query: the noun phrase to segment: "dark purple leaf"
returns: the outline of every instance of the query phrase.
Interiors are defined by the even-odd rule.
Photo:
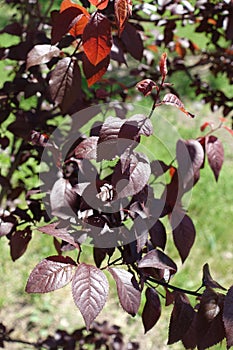
[[[167,270],[171,271],[171,275],[172,274],[176,273],[177,269],[177,267],[175,263],[165,254],[162,251],[155,249],[147,253],[138,263],[138,267],[141,268],[145,268],[150,267],[158,269]]]
[[[214,280],[213,279],[210,273],[209,269],[209,265],[206,263],[203,267],[203,279],[202,277],[203,286],[208,287],[215,288],[219,288],[223,290],[227,290],[219,284],[219,283]]]
[[[25,252],[30,241],[32,236],[31,233],[31,229],[28,227],[23,230],[19,230],[13,233],[10,240],[10,252],[12,260],[14,261],[21,257]]]
[[[214,174],[216,181],[218,181],[219,174],[223,164],[224,158],[224,151],[222,143],[218,138],[212,135],[207,138],[206,139],[206,152],[208,161],[211,168]]]
[[[198,349],[205,349],[210,347],[214,345],[223,340],[225,333],[223,319],[223,307],[225,295],[217,293],[208,286],[202,295],[198,310],[196,321],[196,325],[197,343]]]
[[[51,41],[52,45],[53,45],[60,41],[65,34],[71,29],[80,18],[83,14],[83,12],[78,8],[74,7],[70,7],[59,13],[54,12],[52,13],[53,17],[52,19],[53,21],[52,26]]]
[[[136,237],[137,247],[137,253],[139,253],[143,248],[146,244],[148,236],[148,227],[145,221],[139,216],[134,220],[134,221],[135,239]]]
[[[59,56],[61,51],[60,50],[58,47],[50,45],[44,44],[42,45],[35,45],[32,50],[28,53],[27,60],[27,69],[28,69],[33,66],[43,64],[49,62],[53,57],[57,57]]]
[[[183,335],[187,332],[192,322],[195,312],[185,294],[181,293],[176,293],[175,301],[173,309],[170,320],[169,331],[168,343],[169,345],[174,343],[182,339]]]
[[[166,234],[166,230],[162,222],[158,220],[150,227],[149,232],[151,239],[151,241],[154,247],[159,247],[163,250],[165,249],[167,237]]]
[[[146,301],[142,314],[142,319],[144,327],[145,333],[147,332],[156,324],[160,317],[161,313],[161,305],[159,296],[155,289],[151,288],[147,288],[145,293],[146,297]]]
[[[72,187],[68,180],[64,179],[65,178],[60,178],[60,179],[56,181],[51,191],[50,196],[50,200],[52,212],[52,214],[59,217],[63,219],[66,219],[73,216],[74,214],[73,208],[75,208],[76,201],[77,197],[77,195],[75,191]]]
[[[82,142],[78,144],[74,151],[75,155],[76,158],[83,159],[96,159],[97,153],[97,147],[98,139],[100,139],[96,136],[92,136],[88,138],[83,140]]]
[[[200,143],[196,140],[178,140],[176,147],[176,156],[178,164],[178,170],[181,181],[182,179],[183,186],[186,191],[193,187],[194,184],[198,181],[199,177],[199,171],[202,166],[204,159],[204,153],[203,148]]]
[[[108,270],[112,275],[116,283],[119,300],[122,307],[125,311],[133,316],[135,316],[138,311],[139,305],[140,307],[141,293],[137,283],[132,274],[127,271],[122,269],[112,268],[108,268]]]
[[[76,61],[69,57],[65,57],[58,62],[55,68],[52,72],[49,82],[51,96],[53,101],[60,106],[63,112],[66,112],[73,103],[78,99],[81,92],[81,74],[80,69]]]
[[[233,286],[231,286],[228,291],[225,298],[223,312],[223,319],[226,335],[227,344],[228,348],[229,348],[233,346]]]
[[[72,245],[78,249],[79,249],[79,245],[75,240],[75,234],[70,234],[67,229],[68,228],[55,228],[58,226],[59,222],[56,222],[39,228],[37,228],[37,230],[49,235],[53,236],[53,237],[61,239],[66,242]]]
[[[151,162],[151,169],[152,173],[156,178],[162,175],[170,169],[170,165],[165,164],[163,161],[159,160],[155,160]]]
[[[134,26],[128,23],[127,22],[121,35],[121,39],[124,44],[126,48],[127,52],[129,52],[133,58],[140,61],[142,59],[143,53],[143,43],[142,39],[140,35]]]
[[[42,260],[33,270],[30,275],[26,287],[26,293],[45,293],[53,291],[63,287],[71,281],[73,275],[73,271],[76,264],[70,257],[65,257],[58,255],[60,256],[52,256]]]
[[[196,233],[194,225],[190,217],[182,212],[183,211],[173,211],[170,218],[170,222],[172,227],[173,239],[176,247],[178,251],[181,258],[182,262],[184,262],[189,254],[190,250],[194,244]]]
[[[104,306],[108,295],[108,291],[109,287],[107,279],[103,272],[95,266],[82,263],[78,267],[73,278],[72,285],[72,292],[74,301],[76,305],[80,311],[84,319],[87,329],[90,329],[91,324],[100,312]]]
[[[116,166],[113,173],[112,178],[112,183],[117,193],[118,198],[122,198],[135,195],[141,191],[147,183],[150,176],[151,172],[149,161],[145,155],[134,152],[129,155],[123,154],[120,160]]]
[[[139,135],[149,136],[153,134],[153,126],[150,119],[141,114],[135,114],[124,122],[119,131],[119,133],[118,137],[121,139],[129,139],[137,141]]]

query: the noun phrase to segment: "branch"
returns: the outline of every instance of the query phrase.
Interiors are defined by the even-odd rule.
[[[198,291],[193,291],[189,290],[174,286],[166,282],[161,280],[157,280],[153,278],[149,277],[148,280],[155,283],[163,286],[169,289],[191,295],[196,296],[197,296],[197,297],[202,295],[203,294],[196,292]]]

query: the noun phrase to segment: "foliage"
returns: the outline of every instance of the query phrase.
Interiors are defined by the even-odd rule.
[[[151,120],[155,109],[170,105],[179,109],[188,119],[195,116],[186,109],[174,86],[166,80],[179,71],[188,76],[194,92],[214,109],[221,107],[225,118],[232,111],[232,100],[224,91],[212,89],[199,75],[198,69],[207,65],[214,76],[222,75],[232,84],[231,46],[232,40],[232,3],[197,1],[194,7],[187,1],[173,4],[169,1],[148,2],[123,0],[83,1],[79,4],[63,0],[59,10],[51,10],[51,3],[44,11],[36,1],[6,1],[20,13],[0,32],[17,38],[18,43],[0,49],[0,56],[12,69],[11,77],[1,88],[1,116],[2,128],[1,147],[5,152],[0,180],[2,188],[0,199],[2,204],[0,234],[8,238],[13,262],[24,254],[36,228],[41,232],[53,236],[57,255],[47,257],[37,264],[29,276],[26,288],[27,293],[48,293],[71,283],[73,299],[89,329],[106,303],[110,277],[115,281],[120,304],[125,311],[134,317],[138,313],[143,292],[146,299],[142,309],[142,321],[146,332],[155,326],[161,315],[161,294],[165,292],[166,305],[173,304],[168,337],[168,345],[181,340],[185,348],[205,349],[221,341],[226,337],[228,347],[232,347],[232,286],[227,291],[212,278],[207,263],[203,268],[203,280],[198,291],[185,290],[171,284],[170,280],[177,271],[177,264],[165,253],[167,230],[162,220],[167,217],[172,231],[173,241],[183,264],[188,257],[196,236],[195,227],[183,204],[183,198],[199,180],[201,170],[207,161],[217,182],[224,160],[223,142],[216,136],[216,131],[222,128],[233,134],[224,117],[217,126],[205,122],[201,128],[202,135],[198,139],[177,140],[175,158],[169,164],[157,159],[150,161],[145,153],[137,150],[144,138],[151,138],[154,132]],[[135,86],[143,95],[152,97],[152,107],[148,115],[138,113],[128,116],[127,104],[110,104],[114,97],[123,102],[131,101]],[[175,29],[191,22],[197,33],[205,33],[209,44],[206,50],[200,50],[194,41],[175,35]],[[93,245],[93,264],[81,261],[86,242]],[[163,191],[158,194],[153,183],[163,183]],[[197,304],[192,306],[187,295],[197,296]],[[62,119],[71,121],[67,130],[65,122],[59,129]],[[70,250],[76,251],[76,257],[68,255]],[[190,64],[190,52],[196,59]],[[97,120],[101,114],[105,116],[103,121]],[[82,127],[89,131],[84,135]],[[40,181],[35,177],[40,173]]]

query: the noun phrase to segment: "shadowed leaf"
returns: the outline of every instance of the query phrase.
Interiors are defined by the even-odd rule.
[[[145,333],[149,331],[156,324],[160,317],[161,313],[161,305],[159,296],[155,289],[151,288],[147,288],[145,293],[146,297],[146,301],[142,314],[142,319],[144,327]]]
[[[211,168],[214,174],[216,181],[218,181],[219,174],[223,164],[224,158],[224,151],[222,143],[218,138],[212,135],[207,138],[206,139],[206,152],[208,161]]]
[[[166,230],[162,222],[158,220],[150,227],[149,232],[149,234],[151,238],[151,241],[154,247],[159,247],[163,250],[165,249],[167,237],[166,234]]]
[[[138,286],[136,281],[134,279],[133,275],[127,271],[122,269],[112,268],[108,268],[108,270],[111,274],[116,282],[118,295],[120,303],[122,307],[125,311],[133,316],[135,316],[138,310],[140,303],[141,297],[141,293]]]
[[[174,343],[182,339],[183,335],[186,333],[190,326],[192,322],[195,312],[185,294],[181,293],[176,293],[174,306],[173,309],[170,320],[169,329],[168,343],[169,345]]]
[[[30,275],[26,287],[26,293],[45,293],[53,291],[63,287],[71,281],[73,274],[73,270],[76,264],[70,257],[56,256],[52,256],[42,260],[33,270]]]
[[[100,312],[104,306],[106,302],[108,294],[109,285],[106,277],[102,271],[95,266],[82,263],[77,267],[72,283],[72,292],[74,301],[76,305],[80,311],[84,319],[87,329],[90,329],[91,324]]]
[[[196,232],[194,225],[190,217],[183,213],[184,212],[173,211],[170,218],[170,222],[172,227],[173,239],[182,261],[183,262],[185,261],[193,245],[195,240]]]
[[[76,158],[85,159],[96,159],[97,149],[98,136],[92,136],[86,139],[85,139],[80,143],[78,145],[75,149],[74,151],[75,155]]]
[[[206,263],[203,267],[203,279],[202,277],[203,286],[208,287],[214,288],[218,288],[224,290],[226,290],[226,288],[222,287],[219,283],[214,280],[213,279],[210,273],[209,269],[209,265]]]
[[[142,38],[135,27],[127,22],[125,25],[124,30],[121,35],[121,39],[124,44],[126,48],[127,52],[129,52],[132,57],[139,61],[142,59],[143,55],[143,48],[144,50]]]
[[[52,72],[49,82],[51,96],[54,102],[60,106],[63,112],[66,112],[71,105],[77,100],[81,91],[81,74],[80,69],[76,61],[69,57],[65,57],[58,62],[55,68]]]
[[[31,229],[28,227],[23,230],[19,230],[13,233],[10,240],[10,252],[12,260],[14,261],[21,257],[25,252],[30,241],[32,237],[31,233]]]
[[[232,347],[233,345],[233,286],[231,286],[228,291],[225,298],[223,312],[223,319],[226,335],[226,339],[228,348]]]
[[[153,268],[165,270],[170,270],[172,274],[176,273],[177,269],[176,265],[166,254],[159,250],[155,249],[149,252],[145,255],[143,257],[138,263],[138,267],[141,268],[153,267]]]

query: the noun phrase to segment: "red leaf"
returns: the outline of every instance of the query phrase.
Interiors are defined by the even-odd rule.
[[[115,14],[117,27],[118,27],[118,35],[120,36],[124,29],[127,21],[129,17],[132,13],[132,1],[130,0],[115,0],[114,7]]]
[[[54,102],[58,104],[61,108],[63,112],[67,112],[70,106],[76,101],[78,97],[81,92],[81,74],[80,69],[76,61],[69,57],[65,57],[58,62],[55,68],[52,72],[51,77],[49,81],[50,89],[51,96]]]
[[[89,0],[90,3],[95,6],[100,10],[102,10],[106,8],[108,4],[109,0]]]
[[[226,334],[227,346],[229,348],[233,346],[233,286],[231,286],[228,291],[225,297],[223,312],[223,320]]]
[[[31,51],[29,51],[27,58],[27,65],[26,69],[28,69],[33,66],[43,64],[49,62],[53,57],[57,57],[59,56],[61,51],[60,50],[58,47],[50,45],[44,44],[42,45],[35,45]]]
[[[182,338],[188,330],[191,324],[195,314],[195,312],[185,294],[181,293],[176,293],[174,306],[173,309],[170,320],[169,328],[168,345],[172,344],[182,339]]]
[[[69,26],[69,33],[73,36],[75,37],[79,35],[83,34],[83,31],[90,17],[90,15],[86,9],[82,6],[69,0],[63,0],[60,7],[60,13],[61,13],[71,8],[74,8],[79,10],[80,11],[78,15],[73,19]],[[64,27],[64,21],[63,24],[61,22],[60,25],[61,23]]]
[[[139,33],[136,29],[132,24],[126,23],[125,26],[124,30],[121,35],[121,39],[126,48],[127,52],[129,52],[132,57],[139,61],[141,61],[143,54],[144,47],[142,39]]]
[[[141,92],[142,92],[144,96],[149,96],[147,95],[151,94],[152,90],[157,87],[156,83],[153,80],[149,79],[145,79],[141,81],[136,84],[136,88]]]
[[[83,32],[83,45],[84,51],[90,63],[95,66],[105,59],[110,55],[112,45],[111,24],[109,20],[103,14],[99,12],[95,12],[90,19]]]
[[[208,161],[211,168],[214,174],[216,181],[218,181],[219,174],[223,164],[224,158],[224,151],[222,143],[218,138],[212,135],[206,138],[206,152]]]
[[[83,159],[96,159],[97,151],[97,147],[98,137],[96,136],[92,136],[88,138],[83,140],[75,149],[74,151],[75,155],[76,158]]]
[[[102,271],[95,266],[82,263],[78,267],[73,278],[72,285],[72,292],[74,301],[76,305],[80,311],[84,319],[88,331],[91,325],[91,324],[98,315],[104,306],[106,302],[108,294],[109,285],[106,277]]]
[[[190,217],[183,213],[184,212],[173,211],[170,218],[170,222],[172,227],[173,239],[176,247],[178,251],[181,258],[182,262],[184,262],[189,254],[190,250],[193,246],[196,234],[195,228],[193,223]]]
[[[233,130],[230,128],[224,125],[223,128],[225,128],[233,137]]]
[[[141,268],[153,267],[154,268],[163,270],[167,270],[171,271],[171,275],[172,274],[176,273],[177,269],[177,267],[175,263],[165,254],[162,251],[155,249],[147,253],[138,263],[138,267]]]
[[[28,227],[23,230],[20,230],[13,233],[10,240],[10,252],[12,260],[14,261],[21,257],[25,252],[30,241],[32,236],[31,233],[31,229]]]
[[[184,105],[179,99],[176,95],[169,93],[165,95],[161,103],[166,105],[170,105],[174,106],[179,109],[185,114],[190,117],[194,118],[195,116],[187,111],[184,107]]]
[[[165,79],[168,71],[167,68],[167,54],[165,53],[163,53],[161,57],[159,65],[160,67],[160,72],[162,76],[162,81],[163,83]]]
[[[137,283],[132,274],[127,271],[122,269],[112,268],[108,268],[108,270],[112,275],[116,283],[117,287],[118,295],[120,303],[122,307],[125,311],[133,316],[135,316],[137,312],[140,305],[141,295],[141,293],[137,284]]]
[[[203,148],[200,143],[196,140],[178,140],[176,147],[176,156],[178,164],[178,170],[180,178],[180,183],[182,179],[183,189],[186,191],[193,187],[196,182],[198,181],[200,173],[199,172],[203,164],[204,160],[204,152]]]
[[[210,127],[212,130],[213,126],[213,123],[211,122],[205,122],[201,125],[200,129],[202,132],[208,127]]]
[[[110,60],[110,56],[105,57],[99,64],[95,65],[91,64],[91,63],[88,59],[84,53],[83,58],[83,68],[84,74],[87,80],[88,84],[89,87],[93,85],[94,83],[98,82],[107,70]]]
[[[26,289],[26,293],[45,293],[53,291],[63,287],[71,281],[73,273],[74,266],[76,265],[74,261],[69,257],[57,256],[52,256],[42,260],[39,264],[38,263],[31,273],[27,282]]]
[[[147,288],[145,293],[146,297],[146,301],[142,314],[142,319],[144,327],[145,333],[147,332],[156,324],[160,317],[161,313],[161,305],[159,296],[155,289],[151,288]]]
[[[55,228],[58,226],[59,222],[57,222],[41,227],[37,228],[37,230],[44,233],[52,236],[56,238],[62,239],[64,241],[70,244],[79,249],[79,245],[75,240],[75,235],[74,233],[70,234],[67,230],[66,228]]]

